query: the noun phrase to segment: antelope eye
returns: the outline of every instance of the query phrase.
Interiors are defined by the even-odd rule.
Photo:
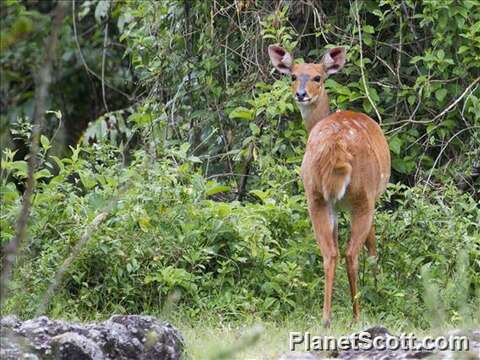
[[[292,81],[296,81],[297,77],[294,75],[292,75],[291,78]]]
[[[318,82],[322,81],[321,80],[321,76],[315,76],[313,79],[313,81]]]

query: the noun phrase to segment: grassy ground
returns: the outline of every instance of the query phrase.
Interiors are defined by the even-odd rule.
[[[371,326],[381,324],[385,326],[394,334],[398,334],[404,331],[412,332],[417,336],[422,336],[428,333],[424,330],[414,329],[403,329],[392,324],[386,324],[372,319],[353,324],[350,319],[340,319],[333,323],[331,328],[324,330],[319,319],[288,320],[283,322],[271,322],[252,319],[242,324],[233,324],[225,323],[213,318],[193,323],[171,320],[184,336],[186,344],[187,359],[212,360],[228,359],[261,360],[278,359],[280,355],[289,351],[289,333],[294,331],[303,332],[309,331],[312,335],[325,335],[334,336],[349,335],[357,331],[363,330]],[[303,346],[299,346],[295,350],[304,351]]]

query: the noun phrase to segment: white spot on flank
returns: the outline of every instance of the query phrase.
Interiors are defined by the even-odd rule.
[[[344,182],[340,191],[337,195],[337,201],[342,199],[345,194],[347,186],[349,185],[351,178],[350,180],[350,176],[347,176],[344,180]]]

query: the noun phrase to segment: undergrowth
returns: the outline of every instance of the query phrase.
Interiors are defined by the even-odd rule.
[[[229,188],[206,179],[195,169],[195,162],[174,147],[156,159],[143,150],[136,151],[128,168],[115,159],[119,151],[110,146],[98,144],[74,149],[72,157],[61,160],[45,157],[45,164],[55,163],[60,173],[49,177],[39,171],[40,184],[34,199],[28,241],[19,260],[11,287],[13,291],[2,312],[28,317],[35,315],[46,303],[50,316],[83,319],[104,318],[113,313],[171,314],[180,311],[183,321],[198,321],[207,314],[228,323],[259,319],[282,322],[291,319],[314,321],[321,312],[323,288],[322,260],[314,239],[302,191],[292,195],[278,186],[275,192],[258,191],[249,203],[214,201],[215,196]],[[379,204],[375,222],[379,255],[376,261],[363,254],[359,278],[364,318],[391,324],[398,328],[411,327],[424,328],[436,323],[464,324],[479,320],[477,313],[480,284],[480,208],[470,195],[461,193],[452,185],[430,188],[391,185]],[[8,241],[13,233],[20,196],[13,183],[2,180],[3,211],[1,217],[2,243]],[[345,268],[342,259],[337,270],[334,295],[334,315],[340,318],[349,316],[351,305]],[[74,247],[100,213],[108,214],[104,221],[92,229],[87,242],[61,279],[53,280]],[[7,156],[2,163],[10,176],[23,177],[25,164]],[[348,219],[343,215],[340,225],[340,247],[344,250],[348,232]],[[54,281],[58,281],[52,299],[44,299],[45,291]]]

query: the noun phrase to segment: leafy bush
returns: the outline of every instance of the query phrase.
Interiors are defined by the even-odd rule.
[[[194,319],[207,312],[231,319],[243,319],[252,315],[277,319],[296,314],[321,312],[323,273],[320,254],[313,237],[302,192],[290,196],[284,187],[268,184],[254,192],[259,200],[255,203],[225,202],[213,201],[210,194],[226,188],[207,180],[194,170],[195,163],[180,155],[182,151],[173,149],[155,161],[143,151],[136,151],[131,166],[125,167],[115,160],[119,152],[110,146],[98,144],[94,146],[74,149],[72,158],[58,160],[59,174],[42,183],[36,196],[31,221],[31,235],[15,274],[13,295],[5,309],[29,317],[37,310],[44,293],[60,267],[95,217],[102,212],[108,212],[106,220],[97,228],[70,267],[51,302],[49,312],[55,316],[102,317],[114,312],[129,313],[157,313],[170,306],[180,306],[187,317]],[[480,211],[473,199],[449,186],[434,192],[423,193],[421,187],[390,186],[376,219],[379,256],[377,265],[365,256],[360,274],[362,304],[368,314],[386,320],[401,319],[423,326],[428,323],[422,278],[422,268],[429,267],[428,277],[444,292],[443,304],[449,321],[466,321],[472,314],[461,309],[472,309],[475,294],[480,288],[480,233],[478,226]],[[3,181],[2,186],[5,209],[2,219],[2,243],[11,237],[19,196],[10,183]],[[348,314],[350,301],[346,272],[340,263],[335,290],[336,309]],[[459,295],[455,278],[456,260],[463,251],[467,254],[468,264],[462,274],[463,281],[462,304],[458,304]],[[3,163],[16,175],[21,175],[21,166],[7,158]],[[340,238],[343,245],[347,236],[346,223],[342,220]],[[372,275],[376,265],[378,270],[376,283]]]

